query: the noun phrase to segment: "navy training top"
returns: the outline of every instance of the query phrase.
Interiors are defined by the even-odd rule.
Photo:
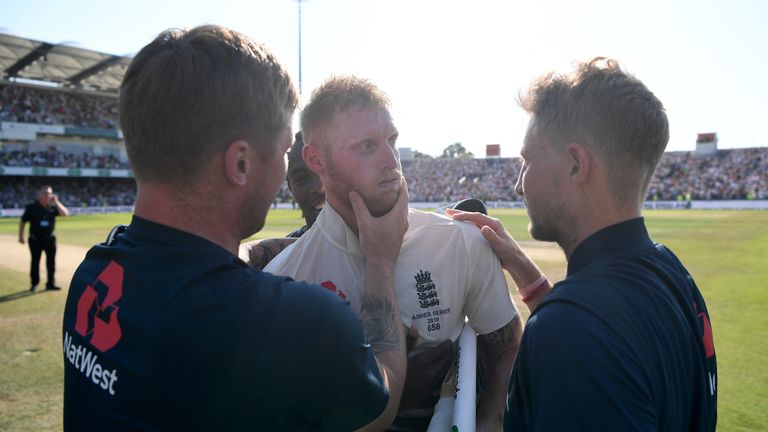
[[[663,246],[654,244],[648,234],[642,217],[608,227],[594,234],[578,245],[569,260],[567,278],[557,284],[528,320],[511,379],[505,421],[505,431],[615,430],[620,431],[714,431],[716,423],[716,360],[709,316],[702,297],[692,278],[674,255]]]
[[[64,376],[64,430],[229,430],[332,431],[353,430],[379,417],[389,398],[360,322],[348,305],[326,289],[255,270],[224,249],[200,237],[134,216],[126,232],[117,236],[113,243],[94,246],[76,271],[69,290],[63,324]]]

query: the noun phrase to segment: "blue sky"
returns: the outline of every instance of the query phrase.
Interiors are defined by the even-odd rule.
[[[627,70],[637,75],[665,103],[672,127],[668,150],[693,150],[698,132],[718,132],[721,148],[768,146],[762,124],[768,117],[768,2],[740,1],[647,0],[643,2],[615,0],[551,1],[467,0],[307,0],[302,3],[303,58],[302,71],[304,98],[329,75],[350,73],[369,78],[389,94],[400,135],[399,145],[437,156],[451,143],[459,142],[480,157],[484,154],[486,144],[502,144],[502,156],[517,156],[525,131],[527,116],[515,103],[516,96],[537,76],[552,69],[568,70],[574,61],[601,55],[618,58]],[[216,2],[144,0],[125,2],[85,1],[0,0],[0,31],[53,43],[64,42],[112,54],[134,54],[163,29],[213,23],[231,27],[263,42],[281,57],[298,80],[298,34],[297,3],[291,0],[221,1]]]

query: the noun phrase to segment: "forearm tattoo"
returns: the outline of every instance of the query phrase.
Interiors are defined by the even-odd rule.
[[[395,313],[395,309],[390,300],[385,297],[374,295],[363,295],[360,317],[367,337],[375,353],[386,351],[398,350],[401,344],[400,333],[400,325],[399,320]]]
[[[481,335],[480,338],[490,345],[505,345],[514,340],[515,329],[520,325],[519,319],[515,318],[507,324],[501,328],[495,331],[485,335]]]
[[[281,244],[276,247],[268,244],[259,244],[252,247],[250,251],[250,265],[255,268],[261,270],[276,256],[280,253],[285,246]]]

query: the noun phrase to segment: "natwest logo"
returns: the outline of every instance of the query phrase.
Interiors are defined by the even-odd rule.
[[[114,347],[121,338],[122,334],[118,319],[119,307],[114,304],[122,297],[124,273],[123,267],[114,261],[110,262],[93,283],[88,285],[78,301],[75,329],[80,335],[86,338],[90,337],[90,344],[101,352],[106,351]]]
[[[347,296],[342,290],[337,288],[335,284],[331,281],[325,281],[319,284],[321,286],[337,294],[342,300],[346,300]]]

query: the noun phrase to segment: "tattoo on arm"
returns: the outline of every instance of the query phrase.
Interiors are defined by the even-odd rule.
[[[251,266],[257,269],[262,269],[284,249],[293,242],[275,241],[270,239],[259,243],[252,246],[249,252],[249,262]]]
[[[481,335],[480,338],[484,339],[485,342],[491,345],[504,345],[514,340],[513,339],[516,327],[520,325],[519,319],[514,319],[508,323],[501,328],[495,331],[485,335]]]
[[[384,297],[375,295],[363,295],[360,317],[367,337],[375,353],[386,351],[394,351],[398,350],[401,344],[400,335],[400,323],[398,317],[395,316],[395,310],[390,300]]]
[[[262,254],[259,264],[261,270],[276,256],[280,253],[280,250],[276,250],[276,248],[271,247],[267,245],[263,245]]]

